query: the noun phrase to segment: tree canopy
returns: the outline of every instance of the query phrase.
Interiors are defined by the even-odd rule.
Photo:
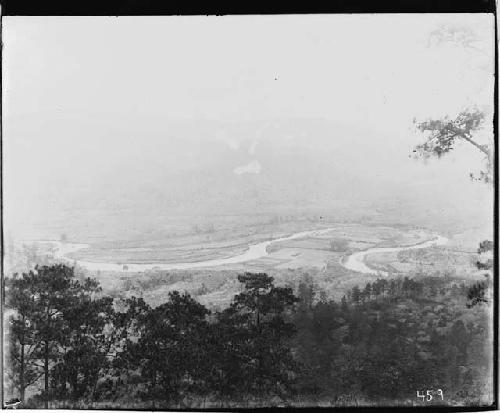
[[[416,146],[413,152],[417,158],[426,158],[435,157],[439,158],[453,150],[458,142],[467,142],[484,155],[485,163],[483,170],[479,171],[479,176],[475,176],[471,172],[470,177],[487,183],[492,181],[493,165],[493,150],[491,145],[478,143],[474,135],[485,126],[485,113],[477,108],[461,111],[454,120],[447,117],[440,119],[431,119],[419,122],[415,121],[416,128],[427,135],[426,141]]]
[[[425,386],[442,386],[450,400],[461,402],[484,393],[482,380],[490,367],[486,344],[488,329],[483,306],[475,305],[467,310],[468,286],[446,277],[382,278],[350,288],[339,304],[328,298],[311,277],[306,275],[294,288],[275,285],[273,277],[265,273],[246,273],[238,275],[242,289],[225,309],[211,311],[186,292],[171,291],[164,302],[153,308],[142,298],[113,298],[103,294],[96,279],[77,280],[71,267],[58,265],[39,267],[27,273],[7,279],[6,285],[10,318],[7,365],[10,393],[26,401],[24,390],[29,387],[33,390],[25,407],[96,407],[93,402],[102,402],[107,407],[174,408],[205,408],[207,399],[212,407],[287,405],[297,406],[326,404],[332,406],[355,405],[358,401],[407,400]],[[485,240],[478,249],[481,254],[490,252],[493,245]],[[462,322],[462,311],[470,312]],[[484,296],[477,290],[476,299]]]

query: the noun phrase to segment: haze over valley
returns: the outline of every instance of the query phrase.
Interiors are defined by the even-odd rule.
[[[8,17],[2,21],[3,58],[2,97],[3,284],[5,288],[4,389],[14,407],[133,409],[146,410],[260,407],[429,406],[429,399],[418,399],[432,390],[434,406],[491,406],[493,398],[493,243],[494,147],[493,142],[494,16],[487,14],[425,14],[133,17]]]

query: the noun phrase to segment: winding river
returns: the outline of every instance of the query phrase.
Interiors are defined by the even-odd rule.
[[[373,269],[366,265],[365,261],[365,257],[371,254],[393,252],[399,252],[405,250],[419,249],[434,246],[443,245],[447,243],[448,239],[442,236],[438,235],[436,237],[430,240],[420,243],[408,246],[396,247],[376,247],[354,253],[346,257],[341,263],[344,267],[353,271],[370,274],[378,274],[386,276],[389,274],[386,272]]]
[[[243,253],[234,256],[195,262],[167,263],[162,262],[144,263],[129,263],[125,264],[119,263],[95,262],[83,260],[72,260],[66,255],[84,249],[89,248],[89,244],[81,244],[56,241],[37,241],[50,244],[55,247],[54,257],[65,261],[75,262],[91,271],[123,271],[142,272],[153,269],[164,270],[181,270],[220,266],[228,264],[237,264],[258,259],[269,255],[267,248],[274,243],[292,240],[312,236],[319,236],[336,229],[334,228],[321,229],[299,232],[286,237],[268,240],[252,245]],[[366,265],[365,261],[365,257],[370,254],[393,252],[398,252],[403,250],[425,248],[435,245],[443,245],[448,242],[447,238],[440,236],[436,236],[432,239],[415,245],[396,247],[376,247],[354,253],[344,258],[340,263],[347,269],[361,273],[387,275],[387,273],[373,269]]]
[[[312,230],[299,232],[286,237],[268,240],[252,245],[243,253],[230,257],[220,258],[196,262],[166,263],[162,262],[154,263],[129,263],[125,264],[117,263],[94,262],[83,260],[71,260],[66,255],[89,247],[89,244],[83,244],[69,243],[57,241],[43,241],[53,245],[56,249],[54,254],[57,259],[74,262],[90,270],[96,271],[100,270],[105,271],[123,271],[142,272],[153,269],[164,270],[180,270],[213,267],[229,264],[237,264],[258,259],[269,255],[267,248],[274,243],[312,236],[320,236],[333,230],[336,228],[325,228],[327,229]]]

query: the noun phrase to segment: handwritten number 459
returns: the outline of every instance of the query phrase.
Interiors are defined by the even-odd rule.
[[[426,393],[420,393],[419,389],[418,391],[417,389],[417,396],[418,398],[422,398],[422,401],[426,401],[429,402],[433,400],[433,392],[436,396],[440,396],[442,401],[444,398],[443,393],[441,389],[439,389],[435,391],[431,390],[426,390]]]

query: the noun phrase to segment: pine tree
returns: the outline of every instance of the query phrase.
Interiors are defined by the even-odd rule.
[[[32,270],[10,281],[8,294],[10,307],[13,311],[13,328],[11,333],[15,335],[19,343],[23,343],[22,349],[29,345],[32,350],[24,353],[23,362],[19,361],[19,376],[20,388],[26,388],[26,357],[28,353],[30,359],[36,360],[35,364],[42,372],[44,385],[43,394],[45,408],[47,408],[50,395],[51,374],[56,364],[60,362],[68,339],[71,334],[72,327],[65,316],[80,298],[85,295],[90,287],[96,285],[94,281],[88,280],[82,283],[75,279],[73,268],[60,264],[46,266],[37,266]],[[24,340],[29,336],[29,344]],[[25,327],[29,325],[29,330]]]
[[[351,300],[356,304],[358,304],[361,300],[361,291],[360,289],[357,285],[353,287],[351,291]]]
[[[246,273],[238,276],[238,280],[244,284],[244,291],[236,296],[228,309],[223,312],[223,317],[232,322],[235,329],[235,338],[238,342],[237,350],[241,352],[238,356],[244,363],[243,368],[246,372],[248,380],[245,384],[247,392],[261,397],[271,393],[279,394],[283,391],[289,390],[294,363],[287,341],[295,334],[295,327],[292,322],[287,320],[287,313],[298,300],[294,295],[292,289],[287,287],[274,287],[273,278],[264,273]]]
[[[24,402],[26,388],[34,383],[42,374],[37,364],[37,354],[39,343],[35,338],[35,330],[32,321],[35,310],[34,302],[29,295],[29,290],[25,288],[25,283],[15,274],[13,278],[6,279],[6,309],[13,311],[9,318],[9,328],[7,330],[6,342],[7,364],[7,374],[13,386],[19,393],[19,399]]]

